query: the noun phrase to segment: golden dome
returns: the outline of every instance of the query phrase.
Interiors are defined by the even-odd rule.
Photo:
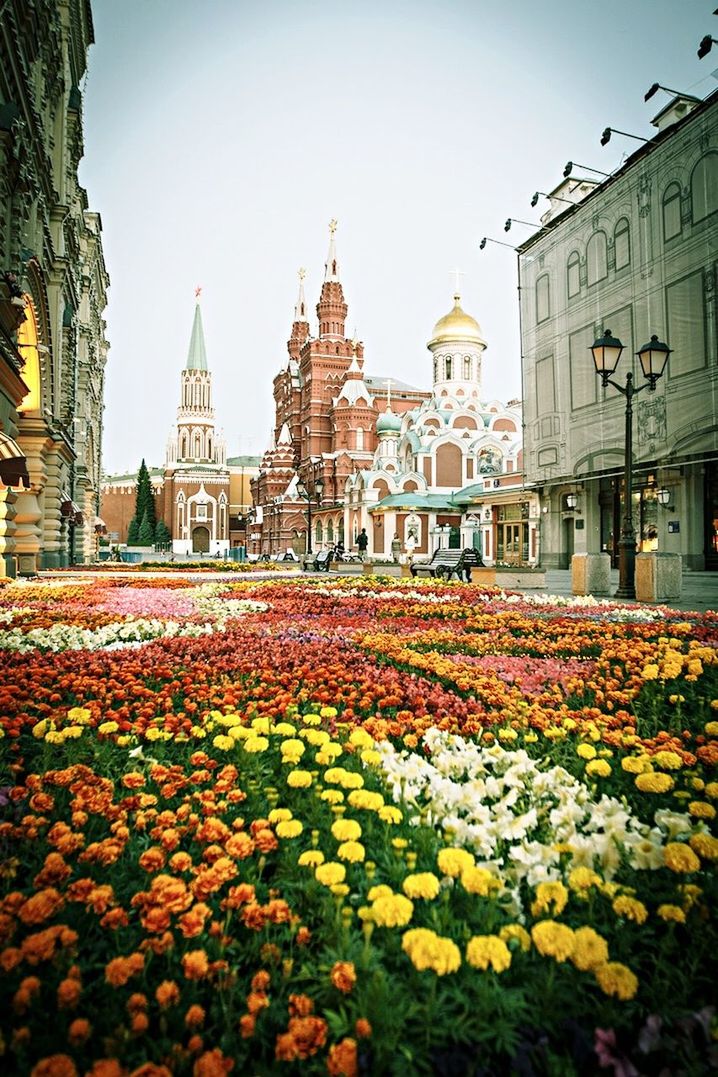
[[[438,320],[434,327],[428,347],[449,341],[465,340],[485,346],[485,342],[482,336],[479,323],[462,309],[460,305],[460,297],[457,293],[454,297],[454,307],[450,312]]]

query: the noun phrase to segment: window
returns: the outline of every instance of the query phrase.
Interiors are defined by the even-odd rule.
[[[538,416],[556,411],[554,367],[553,355],[539,360],[536,364],[536,408]]]
[[[438,359],[434,357],[434,381],[436,382],[438,379]]]
[[[629,265],[631,260],[630,233],[630,226],[627,218],[622,218],[617,222],[614,233],[615,269],[619,270]]]
[[[578,251],[573,251],[569,257],[567,265],[567,275],[568,295],[570,299],[580,293],[580,257]]]
[[[699,160],[694,169],[691,180],[692,206],[692,218],[694,223],[699,222],[718,210],[718,152],[708,152]]]
[[[464,380],[470,380],[471,376],[471,358],[468,356],[464,356],[463,363],[464,369],[463,374]]]
[[[445,360],[445,380],[451,380],[452,376],[452,356],[447,356]]]
[[[682,229],[680,195],[680,189],[679,184],[675,183],[670,185],[666,190],[663,197],[663,220],[664,242],[674,238],[680,234]]]
[[[536,319],[539,324],[548,319],[550,315],[550,290],[548,274],[544,274],[536,280]]]
[[[586,252],[587,262],[587,282],[590,286],[605,278],[607,274],[606,239],[605,233],[600,231],[593,234],[588,243]]]

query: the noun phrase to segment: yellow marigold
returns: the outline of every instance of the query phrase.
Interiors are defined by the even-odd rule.
[[[310,712],[302,716],[303,723],[308,726],[317,726],[321,725],[321,719],[320,715],[314,712]]]
[[[564,961],[571,956],[574,948],[574,932],[567,926],[551,920],[541,920],[531,928],[531,937],[536,948],[542,955],[551,957],[560,962]]]
[[[229,751],[235,747],[235,742],[233,738],[227,735],[219,734],[213,738],[212,743],[214,747],[221,751]]]
[[[427,872],[422,873],[417,873],[406,876],[402,884],[402,888],[407,897],[413,900],[421,898],[431,900],[438,896],[440,886],[438,878],[433,873]]]
[[[463,887],[470,893],[485,897],[493,896],[501,887],[501,882],[491,872],[484,868],[479,866],[472,866],[464,870],[461,875],[461,882]]]
[[[704,730],[707,735],[711,737],[718,737],[718,721],[710,721],[704,725]],[[718,702],[714,700],[711,704],[713,708]]]
[[[531,907],[532,915],[539,916],[547,912],[558,916],[564,909],[568,900],[568,891],[564,884],[558,882],[541,882],[536,888],[536,895]]]
[[[586,774],[589,776],[594,776],[603,778],[607,777],[612,773],[612,769],[609,763],[604,759],[594,759],[587,764],[586,769]]]
[[[391,896],[394,892],[387,884],[378,884],[369,889],[367,899],[372,902],[381,897]]]
[[[622,769],[626,772],[639,775],[652,772],[652,765],[649,757],[646,754],[637,756],[632,755],[624,757],[621,762]]]
[[[605,994],[616,997],[621,1000],[626,1001],[634,997],[638,988],[638,980],[634,973],[623,964],[616,962],[608,962],[594,970],[595,977],[599,985]]]
[[[354,790],[363,788],[364,780],[360,774],[349,771],[341,767],[330,767],[325,772],[324,776],[326,783],[339,785],[344,788]]]
[[[505,925],[499,930],[499,937],[511,948],[519,948],[524,952],[528,952],[531,947],[531,938],[529,934],[522,925],[517,923],[513,924]],[[517,945],[512,947],[512,943]]]
[[[119,727],[117,722],[111,720],[100,723],[97,728],[98,734],[107,735],[117,731]]]
[[[392,825],[399,825],[403,820],[403,813],[396,807],[389,805],[385,805],[379,808],[378,813],[379,819],[383,822]]]
[[[360,842],[354,841],[345,841],[340,844],[337,849],[337,855],[339,859],[347,861],[351,863],[356,863],[364,861],[365,857],[365,848]]]
[[[662,920],[680,923],[685,923],[685,912],[681,907],[671,904],[662,904],[657,909],[657,914]]]
[[[307,788],[311,786],[313,780],[310,772],[305,770],[293,769],[287,776],[287,785],[293,788]]]
[[[640,925],[646,921],[648,915],[646,906],[640,901],[628,895],[620,895],[613,900],[612,907],[614,912],[621,918],[630,920]]]
[[[251,754],[260,754],[267,750],[269,746],[269,740],[265,737],[255,735],[246,738],[243,743],[244,750]]]
[[[267,817],[269,822],[273,825],[285,821],[293,819],[293,814],[291,810],[287,808],[273,808],[269,813]]]
[[[669,774],[652,772],[638,774],[635,779],[635,785],[641,792],[652,793],[665,793],[674,787],[674,780]]]
[[[700,870],[700,861],[691,847],[685,843],[675,842],[670,842],[664,848],[664,861],[667,867],[671,870],[677,873],[692,873]]]
[[[486,970],[490,967],[495,971],[499,973],[506,970],[511,964],[511,952],[503,939],[495,935],[482,935],[472,937],[467,944],[466,953],[467,962],[475,968]]]
[[[282,721],[277,723],[272,727],[271,731],[275,734],[290,738],[296,734],[296,728],[289,722]],[[238,716],[234,715],[230,715],[223,720],[228,721],[229,719],[238,720]]]
[[[571,870],[568,879],[568,883],[569,887],[573,892],[583,896],[594,886],[600,886],[602,879],[594,870],[585,866],[579,866]]]
[[[440,936],[428,929],[418,928],[406,932],[402,939],[402,948],[408,955],[415,967],[420,971],[430,969],[440,976],[457,971],[461,964],[461,957],[459,949],[452,940]]]
[[[713,781],[706,784],[704,791],[706,796],[712,799],[718,799],[718,782]]]
[[[692,850],[701,857],[708,860],[714,860],[718,859],[718,839],[707,833],[698,833],[691,836],[689,843]]]
[[[356,820],[350,819],[339,819],[332,824],[331,831],[333,837],[338,841],[356,841],[361,837],[362,833],[361,825]]]
[[[349,738],[349,743],[355,747],[362,749],[367,748],[372,748],[374,745],[374,740],[366,730],[361,727],[353,729]]]
[[[570,958],[575,967],[582,971],[589,971],[607,962],[609,955],[608,946],[605,939],[592,928],[588,926],[584,926],[577,929],[574,933],[574,948]]]
[[[284,740],[280,743],[280,750],[283,760],[298,761],[304,753],[306,749],[305,745],[301,739],[295,737]]]
[[[300,735],[306,742],[315,747],[320,747],[328,743],[331,739],[330,734],[325,730],[321,729],[309,728],[300,731]]]
[[[576,750],[578,756],[585,760],[593,760],[596,756],[597,753],[595,748],[592,744],[586,743],[580,743]]]
[[[276,827],[276,835],[281,839],[289,839],[298,837],[304,830],[301,820],[292,819],[279,822]]]
[[[344,865],[339,863],[331,861],[318,865],[315,871],[315,878],[322,884],[326,886],[331,886],[336,883],[344,882],[346,875],[346,869]]]
[[[320,714],[322,718],[335,718],[338,714],[338,710],[334,707],[329,705],[325,705],[320,708]]]
[[[347,798],[349,805],[355,808],[379,812],[384,805],[384,799],[382,794],[364,789],[357,789],[350,792]]]
[[[378,897],[371,905],[374,923],[381,927],[402,927],[409,923],[413,914],[413,903],[406,897],[400,894]]]
[[[381,762],[381,753],[375,749],[365,749],[360,753],[360,758],[363,764],[370,767],[378,766]]]
[[[443,875],[455,878],[459,877],[463,872],[475,866],[475,860],[473,854],[464,849],[448,847],[440,850],[437,857],[437,863],[439,870]]]
[[[644,680],[654,680],[658,678],[659,674],[659,668],[657,664],[652,663],[645,666],[640,674]]]
[[[304,851],[299,857],[297,862],[299,866],[305,867],[316,867],[324,863],[325,858],[323,853],[319,850],[313,850]]]
[[[326,789],[320,795],[320,799],[330,804],[331,805],[344,803],[344,793],[337,789]]]
[[[651,758],[653,764],[664,770],[679,770],[683,764],[681,757],[675,752],[663,749],[657,752]]]
[[[691,801],[688,806],[689,813],[696,818],[706,820],[711,820],[715,818],[716,814],[716,809],[710,804],[704,801]]]

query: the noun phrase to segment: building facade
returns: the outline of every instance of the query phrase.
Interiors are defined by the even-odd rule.
[[[33,575],[38,569],[93,559],[98,541],[104,375],[108,349],[103,318],[109,281],[103,258],[100,215],[91,211],[76,172],[83,153],[81,81],[94,32],[89,0],[6,0],[0,21],[0,457],[17,461],[0,469],[0,572]]]
[[[638,550],[682,554],[684,569],[718,569],[718,278],[718,92],[703,101],[676,96],[653,120],[657,134],[602,183],[568,179],[555,190],[541,230],[518,248],[522,334],[526,484],[540,493],[542,562],[549,567],[568,567],[573,552],[608,552],[617,565],[625,452],[626,400],[614,387],[602,388],[591,357],[590,345],[608,329],[626,347],[614,376],[622,384],[630,371],[636,387],[646,384],[635,353],[654,333],[672,349],[667,366],[654,391],[643,391],[633,404],[633,498]],[[575,183],[584,184],[583,198],[574,208],[565,204]]]
[[[365,373],[363,345],[345,337],[346,306],[338,272],[333,221],[325,277],[317,309],[319,335],[310,334],[302,278],[288,350],[289,360],[274,382],[276,418],[274,442],[266,453],[253,488],[255,506],[249,548],[252,554],[269,555],[291,548],[297,553],[315,552],[341,541],[347,549],[356,548],[360,531],[367,531],[367,556],[382,560],[401,552],[426,561],[440,545],[476,546],[487,563],[535,564],[538,559],[538,498],[522,489],[521,404],[481,400],[481,369],[486,345],[477,321],[463,310],[457,294],[452,309],[437,322],[428,345],[427,380],[433,380],[429,391]]]

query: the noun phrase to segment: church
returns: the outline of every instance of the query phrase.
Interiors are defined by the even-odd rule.
[[[317,307],[318,333],[310,331],[302,270],[286,360],[274,380],[275,434],[252,484],[254,506],[248,544],[250,554],[271,555],[291,548],[298,554],[318,551],[340,540],[347,549],[355,548],[362,529],[368,536],[367,556],[379,560],[389,558],[398,541],[403,552],[427,561],[439,546],[476,547],[486,563],[531,564],[538,562],[539,506],[535,495],[523,488],[521,402],[483,401],[481,391],[482,362],[487,345],[478,322],[462,309],[458,291],[452,309],[436,322],[427,346],[432,358],[426,363],[432,386],[430,392],[366,372],[363,343],[347,338],[345,327],[348,309],[342,289],[336,245],[336,222],[332,221],[324,278]]]

